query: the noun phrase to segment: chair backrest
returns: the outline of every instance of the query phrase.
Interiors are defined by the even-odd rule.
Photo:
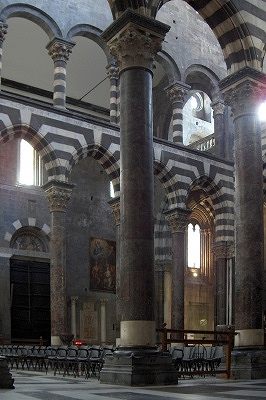
[[[87,348],[88,347],[79,347],[78,350],[77,357],[81,359],[87,359],[89,356],[89,352]]]
[[[100,354],[100,348],[98,347],[93,347],[90,349],[90,353],[89,357],[92,358],[99,358]]]
[[[214,351],[213,358],[216,359],[220,359],[224,357],[224,350],[223,346],[216,346],[214,347]]]
[[[194,352],[194,347],[190,346],[187,346],[183,348],[183,360],[189,360],[192,358],[193,350]]]
[[[183,357],[183,351],[182,349],[174,348],[171,355],[173,360],[182,359]]]
[[[72,346],[68,348],[67,351],[67,357],[72,358],[76,358],[78,353],[78,348],[74,346]]]
[[[66,357],[67,355],[67,346],[60,346],[57,350],[57,357]]]

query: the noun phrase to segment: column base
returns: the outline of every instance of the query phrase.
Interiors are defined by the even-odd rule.
[[[151,385],[176,385],[178,382],[178,377],[177,372],[172,363],[171,355],[167,352],[163,353],[154,348],[142,347],[122,347],[115,351],[112,356],[108,356],[102,369],[100,375],[100,383],[119,385],[136,386]]]
[[[51,336],[51,345],[54,346],[58,346],[62,345],[62,342],[59,336]]]
[[[243,379],[247,380],[258,379],[266,379],[266,352],[265,348],[261,347],[262,348],[238,348],[233,350],[232,354],[231,377],[233,379]]]
[[[0,388],[3,389],[14,389],[14,384],[13,386],[14,381],[8,367],[7,361],[5,357],[0,357]]]

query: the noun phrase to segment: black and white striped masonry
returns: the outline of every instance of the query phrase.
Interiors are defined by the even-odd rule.
[[[185,97],[190,89],[190,86],[185,84],[181,82],[176,82],[165,88],[165,90],[172,104],[173,110],[173,142],[183,144],[183,109]]]
[[[118,67],[115,63],[111,63],[106,67],[108,76],[109,76],[110,82],[110,122],[118,125],[119,119],[118,111],[119,105],[118,101],[119,97],[119,71]]]
[[[66,65],[73,47],[75,44],[58,38],[54,38],[47,46],[48,52],[54,62],[54,75],[53,92],[53,96],[54,106],[60,108],[65,108],[66,104]]]
[[[2,68],[2,59],[3,49],[3,45],[7,31],[8,25],[5,23],[1,21],[0,22],[0,91],[1,89]]]

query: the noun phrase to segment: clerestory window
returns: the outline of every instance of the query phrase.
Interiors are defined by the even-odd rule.
[[[188,253],[187,256],[188,264],[188,268],[199,269],[200,267],[200,227],[198,224],[194,225],[190,223],[188,226],[188,242],[187,249]]]
[[[34,148],[26,141],[22,139],[20,143],[19,150],[19,166],[18,183],[25,185],[34,185],[38,186],[42,185],[43,169],[43,165],[40,157]]]

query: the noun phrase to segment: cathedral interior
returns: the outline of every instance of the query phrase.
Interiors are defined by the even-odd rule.
[[[217,326],[234,327],[236,363],[245,351],[247,367],[251,377],[266,377],[265,327],[266,309],[266,268],[264,262],[264,214],[263,177],[266,158],[266,0],[124,0],[56,0],[24,0],[22,4],[13,0],[2,0],[0,4],[0,319],[0,336],[3,343],[34,343],[41,337],[46,345],[60,345],[62,336],[71,334],[89,344],[118,344],[123,352],[141,348],[147,358],[159,339],[156,329],[164,327],[178,330],[213,331]],[[107,371],[104,380],[114,379],[113,373]]]

